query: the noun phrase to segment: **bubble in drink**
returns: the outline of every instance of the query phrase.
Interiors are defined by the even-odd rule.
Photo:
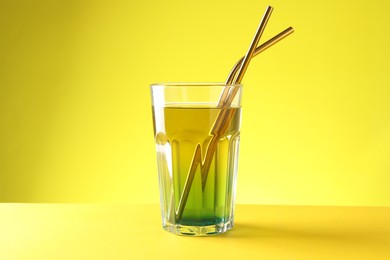
[[[156,144],[163,145],[165,145],[167,143],[168,139],[166,135],[167,134],[161,133],[163,132],[158,132],[155,137],[155,140]]]

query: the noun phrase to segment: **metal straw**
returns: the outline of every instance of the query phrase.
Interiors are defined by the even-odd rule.
[[[234,87],[231,93],[227,86],[221,95],[218,106],[223,106],[210,132],[213,136],[206,150],[205,160],[202,162],[201,156],[201,148],[199,144],[196,147],[189,171],[179,203],[176,213],[176,221],[178,221],[182,216],[189,194],[190,190],[198,165],[200,166],[201,170],[202,190],[204,190],[208,174],[212,159],[216,150],[219,139],[225,132],[230,124],[230,122],[234,115],[235,111],[234,109],[228,109],[238,90],[238,87]],[[251,59],[253,57],[287,36],[293,32],[291,27],[282,32],[260,46],[256,48],[268,21],[273,9],[271,6],[268,6],[265,12],[258,28],[246,55],[237,62],[230,73],[226,84],[240,84]]]

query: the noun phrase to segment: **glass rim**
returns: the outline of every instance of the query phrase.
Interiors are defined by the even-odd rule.
[[[150,87],[187,87],[185,86],[192,87],[223,87],[228,86],[243,87],[243,84],[236,84],[238,83],[231,84],[227,84],[223,82],[161,82],[157,83],[154,83],[150,84]]]

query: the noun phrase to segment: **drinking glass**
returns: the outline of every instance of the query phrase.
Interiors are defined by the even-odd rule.
[[[154,128],[154,138],[156,146],[162,222],[163,229],[179,235],[204,236],[223,233],[232,228],[234,220],[234,209],[240,135],[242,84],[228,85],[222,83],[160,83],[150,85]],[[223,94],[232,95],[229,104],[222,104]]]

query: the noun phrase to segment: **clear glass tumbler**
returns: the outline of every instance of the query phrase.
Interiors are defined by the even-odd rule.
[[[156,143],[162,222],[163,228],[175,234],[184,235],[203,236],[223,233],[233,228],[235,195],[241,120],[241,99],[242,85],[227,85],[223,83],[162,83],[151,85],[151,90],[155,143]],[[227,97],[231,97],[230,101],[222,102]]]

